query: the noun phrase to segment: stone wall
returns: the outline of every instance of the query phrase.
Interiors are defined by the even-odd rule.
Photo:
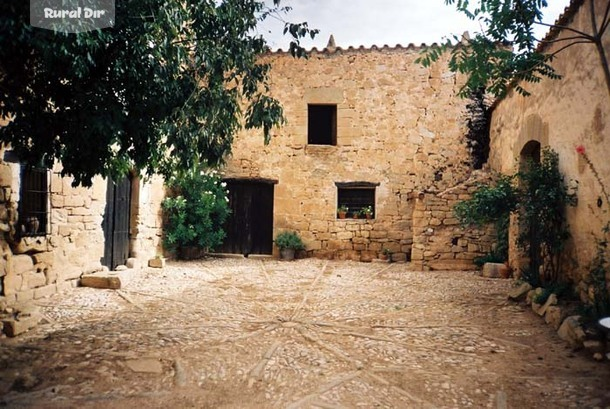
[[[578,205],[568,209],[568,221],[572,237],[565,252],[567,277],[577,282],[587,278],[589,266],[596,253],[595,237],[601,237],[602,228],[610,219],[610,205],[602,187],[607,191],[610,184],[610,163],[608,159],[610,138],[610,96],[595,45],[579,44],[562,51],[551,63],[563,77],[560,81],[545,79],[538,84],[524,84],[525,88],[533,94],[527,98],[512,92],[495,107],[492,118],[490,163],[493,168],[504,173],[513,173],[518,167],[522,151],[530,141],[538,141],[542,147],[549,146],[559,154],[560,168],[568,183],[578,182]],[[572,9],[560,20],[560,24],[590,33],[589,0],[580,5],[581,1],[573,1]],[[523,265],[513,240],[511,250],[511,265],[517,269]],[[545,52],[552,53],[567,43],[563,41],[550,45]],[[606,31],[604,43],[605,52],[610,56],[610,32]],[[599,13],[604,12],[607,1],[597,0],[595,6]],[[577,152],[576,147],[581,145],[585,148],[586,157]],[[572,32],[559,32],[559,39],[570,37]],[[517,236],[516,225],[510,230],[513,237]]]
[[[277,180],[274,193],[274,235],[283,230],[295,230],[302,236],[310,253],[315,256],[368,260],[380,256],[386,247],[398,261],[410,258],[413,236],[413,216],[417,191],[442,191],[467,179],[470,171],[464,124],[465,101],[456,96],[462,80],[448,70],[446,58],[427,69],[414,62],[422,50],[417,47],[398,47],[313,50],[309,59],[294,59],[288,53],[278,52],[264,57],[271,65],[271,94],[282,103],[287,121],[283,127],[273,130],[270,144],[265,147],[261,131],[243,131],[236,139],[224,173],[227,178]],[[364,182],[376,185],[375,198],[376,215],[373,220],[341,220],[337,218],[337,183]],[[309,145],[307,140],[308,124],[308,104],[337,104],[337,146]]]
[[[79,279],[83,274],[103,270],[102,263],[105,241],[103,226],[106,209],[106,195],[107,181],[99,177],[95,177],[92,188],[72,187],[72,177],[61,177],[61,166],[57,165],[49,173],[49,193],[47,234],[33,237],[19,237],[18,231],[21,227],[17,225],[20,196],[20,164],[0,161],[0,247],[2,251],[0,262],[0,302],[8,304],[42,298],[79,285]],[[130,256],[144,261],[154,256],[160,249],[160,197],[163,193],[162,182],[156,179],[145,185],[135,178],[132,199],[132,223]]]
[[[420,193],[416,202],[413,218],[413,229],[414,239],[412,255],[412,262],[414,266],[426,270],[467,270],[476,268],[472,261],[490,252],[495,242],[495,235],[492,225],[480,228],[463,228],[455,217],[453,208],[458,202],[469,199],[480,183],[488,183],[492,180],[488,173],[481,171],[477,171],[466,181],[439,194]]]

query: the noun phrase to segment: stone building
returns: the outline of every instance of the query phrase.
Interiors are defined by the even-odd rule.
[[[602,238],[602,229],[610,220],[610,206],[608,194],[610,183],[610,162],[608,158],[610,143],[610,90],[605,81],[599,55],[594,44],[578,44],[561,51],[551,63],[564,78],[557,80],[545,79],[538,84],[525,84],[532,96],[524,97],[512,91],[494,108],[491,127],[491,153],[489,163],[495,169],[504,173],[512,173],[528,158],[539,159],[542,147],[550,147],[558,153],[562,172],[569,184],[578,182],[578,205],[568,209],[567,216],[571,234],[565,256],[565,269],[576,283],[586,281],[591,263],[596,253],[596,238]],[[567,44],[565,39],[573,36],[572,29],[592,34],[590,7],[589,0],[574,0],[557,23],[570,29],[550,31],[547,40],[554,41],[543,50],[547,53],[554,53]],[[517,269],[524,266],[524,262],[512,241],[510,264]],[[607,0],[595,0],[598,25],[602,20],[603,14],[608,4]],[[610,57],[610,33],[607,29],[602,40],[606,55]],[[513,238],[517,236],[518,230],[514,224],[511,232]],[[584,283],[580,286],[586,290]]]
[[[116,184],[97,177],[91,188],[72,187],[72,178],[62,176],[59,164],[52,169],[29,169],[20,165],[9,151],[2,150],[0,164],[0,244],[2,251],[0,259],[0,304],[38,299],[78,285],[83,274],[113,270],[122,264],[136,267],[156,254],[160,249],[161,226],[160,203],[164,192],[162,182],[158,177],[145,184],[136,177],[128,177]]]
[[[389,252],[393,260],[410,260],[421,268],[473,268],[472,259],[488,250],[491,245],[485,239],[482,247],[478,241],[486,232],[466,232],[452,215],[452,204],[467,197],[471,172],[469,155],[465,140],[465,101],[456,96],[462,80],[448,70],[445,58],[428,69],[415,62],[422,48],[411,45],[407,47],[337,48],[332,39],[324,50],[312,49],[309,59],[295,59],[281,50],[263,57],[272,65],[270,93],[282,103],[287,123],[274,131],[270,143],[265,145],[260,131],[244,131],[236,139],[224,173],[229,185],[233,213],[226,243],[221,251],[246,254],[278,254],[271,241],[279,231],[294,230],[303,238],[310,256],[369,261]],[[370,208],[374,214],[369,220],[358,214],[364,208]],[[337,211],[343,206],[348,207],[347,218],[341,220]],[[458,190],[442,196],[449,188]]]

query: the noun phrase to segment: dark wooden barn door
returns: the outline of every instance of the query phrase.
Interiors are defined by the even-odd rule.
[[[237,180],[230,180],[226,182],[229,190],[229,204],[232,212],[225,226],[225,230],[227,234],[223,246],[218,250],[225,253],[242,254],[246,255],[253,254],[272,254],[273,238],[273,211],[274,187],[273,183]]]
[[[131,197],[131,180],[128,176],[118,182],[114,182],[109,178],[106,197],[106,210],[104,220],[105,250],[103,264],[112,270],[119,265],[125,264],[129,254],[130,205]]]

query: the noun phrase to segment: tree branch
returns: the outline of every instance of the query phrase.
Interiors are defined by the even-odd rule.
[[[592,28],[594,36],[597,37],[598,35],[598,31],[596,18],[595,13],[595,0],[589,0],[590,8],[590,13]]]
[[[610,0],[607,5],[599,32],[599,35],[602,36],[610,24]]]
[[[549,54],[550,57],[554,57],[561,52],[570,47],[577,44],[591,44],[591,41],[588,41],[583,40],[579,41],[576,41],[572,43],[566,45],[562,47],[557,51],[551,54]]]
[[[551,40],[537,40],[541,43],[546,44],[552,44],[561,42],[580,39],[585,40],[590,43],[592,42],[589,38],[581,36],[574,36],[570,37],[562,38]]]
[[[534,22],[534,24],[536,24],[552,28],[556,28],[562,30],[570,31],[580,35],[591,40],[593,42],[595,39],[591,35],[576,29],[566,26],[553,24],[549,24],[541,22]]]

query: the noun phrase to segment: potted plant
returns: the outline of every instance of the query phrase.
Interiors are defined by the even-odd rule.
[[[280,233],[276,236],[275,243],[279,247],[280,251],[280,258],[288,261],[293,260],[295,255],[295,251],[300,250],[304,250],[305,247],[300,237],[296,232],[285,231]]]
[[[360,211],[360,214],[367,219],[371,219],[373,215],[373,210],[371,205],[363,207]]]
[[[382,260],[387,260],[390,264],[392,261],[392,253],[390,249],[386,248],[385,247],[382,251]]]
[[[349,208],[347,206],[343,205],[340,205],[337,210],[337,214],[339,219],[345,219],[348,211],[349,211]]]

